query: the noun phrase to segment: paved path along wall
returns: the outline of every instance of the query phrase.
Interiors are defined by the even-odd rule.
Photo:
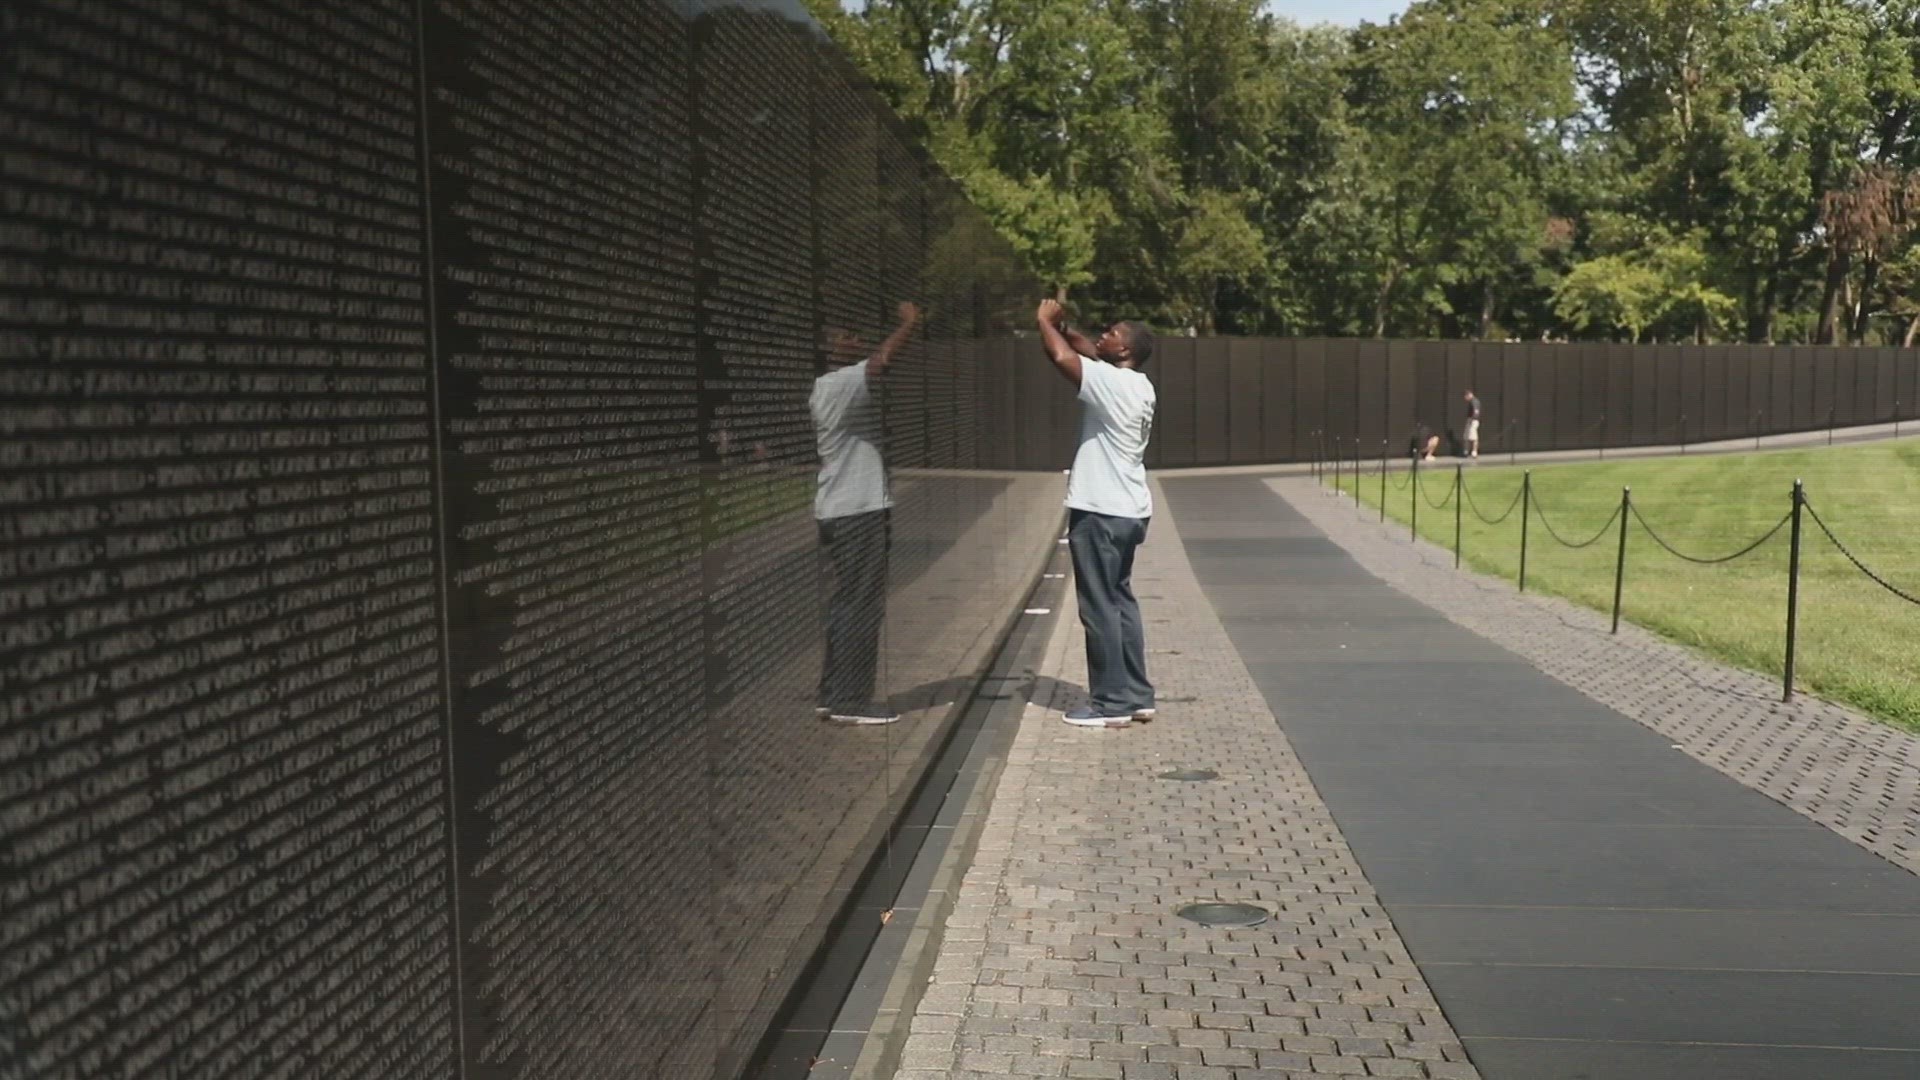
[[[1634,631],[1615,641],[1596,616],[1453,571],[1440,552],[1407,545],[1306,481],[1218,477],[1169,479],[1137,573],[1163,715],[1122,731],[1087,731],[1060,724],[1059,713],[1084,701],[1082,655],[1073,610],[1063,611],[905,1050],[900,1080],[1029,1076],[1242,1080],[1333,1075],[1482,1076],[1495,1080],[1911,1078],[1920,1064],[1920,880],[1911,871],[1913,738],[1812,701],[1781,709],[1747,678]],[[1254,930],[1199,930],[1172,917],[1180,903],[1217,898],[1274,905],[1276,922]],[[1218,769],[1220,780],[1189,785],[1152,778],[1171,766]]]
[[[1920,874],[1920,737],[1803,692],[1782,704],[1777,680],[1731,667],[1627,623],[1610,635],[1608,615],[1557,598],[1516,592],[1511,582],[1452,569],[1453,553],[1427,543],[1409,544],[1399,528],[1353,514],[1349,504],[1327,499],[1309,481],[1268,481],[1270,486],[1371,573],[1476,634],[1512,651],[1532,666],[1666,737],[1686,754],[1828,827],[1895,864]]]
[[[1059,722],[1061,711],[1084,703],[1084,658],[1072,603],[1063,611],[993,803],[975,864],[968,873],[904,1053],[900,1080],[958,1077],[1102,1077],[1114,1080],[1263,1080],[1312,1075],[1468,1078],[1476,1076],[1386,915],[1188,567],[1178,522],[1162,514],[1135,570],[1165,719],[1119,731],[1078,729]],[[1184,903],[1217,900],[1257,903],[1276,912],[1270,924],[1249,930],[1201,929],[1174,916]],[[1176,766],[1217,769],[1218,781],[1191,783],[1155,779]]]
[[[1880,829],[1898,833],[1911,820],[1910,737],[1808,704],[1783,716],[1759,682],[1638,634],[1614,641],[1600,617],[1425,562],[1405,543],[1305,482],[1275,481],[1287,501],[1253,479],[1168,484],[1188,534],[1210,524],[1242,537],[1223,550],[1192,548],[1199,575],[1478,1067],[1490,1078],[1909,1077],[1920,1064],[1920,1040],[1911,1019],[1920,1002],[1920,880],[1809,818],[1868,836],[1857,817],[1891,808]],[[1728,771],[1809,813],[1798,813],[1725,775]]]

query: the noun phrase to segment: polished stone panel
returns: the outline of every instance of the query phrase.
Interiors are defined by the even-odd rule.
[[[986,365],[1039,295],[1014,258],[796,3],[220,0],[202,4],[29,0],[0,9],[0,858],[0,1074],[40,1078],[142,1075],[379,1077],[741,1076],[836,918],[891,853],[892,830],[1056,534],[1059,476],[988,472],[1022,435]],[[853,443],[886,501],[875,527],[816,519],[815,489]],[[874,352],[898,328],[903,301],[920,312],[852,410],[821,409],[821,378]],[[902,719],[870,727],[818,719],[823,683],[848,687]]]

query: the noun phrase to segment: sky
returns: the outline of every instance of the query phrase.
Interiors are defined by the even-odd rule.
[[[1267,9],[1275,14],[1287,17],[1303,25],[1326,22],[1352,27],[1362,21],[1385,24],[1391,16],[1401,13],[1408,5],[1408,0],[1268,0]]]

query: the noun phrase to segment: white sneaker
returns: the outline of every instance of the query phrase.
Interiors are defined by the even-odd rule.
[[[1137,722],[1151,722],[1157,715],[1157,709],[1154,707],[1145,707],[1134,711],[1132,715],[1132,719]]]
[[[1104,716],[1087,707],[1067,712],[1063,718],[1068,725],[1098,728],[1124,728],[1130,725],[1134,719],[1133,715]]]
[[[837,709],[828,710],[827,719],[835,723],[858,726],[878,726],[896,723],[901,719],[900,715],[890,708],[877,705],[847,710]]]

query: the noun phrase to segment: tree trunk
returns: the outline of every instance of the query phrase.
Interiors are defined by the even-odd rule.
[[[1484,340],[1491,340],[1493,320],[1496,304],[1496,295],[1493,283],[1489,282],[1484,285],[1479,325],[1479,339]]]
[[[1815,344],[1826,345],[1835,344],[1837,340],[1843,287],[1847,283],[1851,262],[1850,252],[1834,251],[1829,256],[1823,295],[1820,309],[1821,313],[1815,337]]]
[[[1767,275],[1762,291],[1760,308],[1754,320],[1750,322],[1748,341],[1757,344],[1772,344],[1774,340],[1774,325],[1779,305],[1779,293],[1780,271],[1776,270]]]
[[[1780,281],[1791,253],[1784,249],[1776,253],[1774,265],[1766,268],[1755,267],[1751,276],[1747,310],[1748,317],[1745,340],[1753,344],[1772,344],[1774,323],[1779,307]]]
[[[1385,337],[1391,294],[1397,282],[1399,271],[1397,264],[1391,264],[1376,294],[1373,332],[1372,336],[1377,339]]]
[[[1864,344],[1874,309],[1872,301],[1873,291],[1876,285],[1880,266],[1878,258],[1869,257],[1863,269],[1863,278],[1858,295],[1851,333],[1852,341],[1856,346]]]
[[[1902,344],[1903,349],[1913,347],[1917,334],[1920,334],[1920,314],[1916,314],[1909,321]]]

